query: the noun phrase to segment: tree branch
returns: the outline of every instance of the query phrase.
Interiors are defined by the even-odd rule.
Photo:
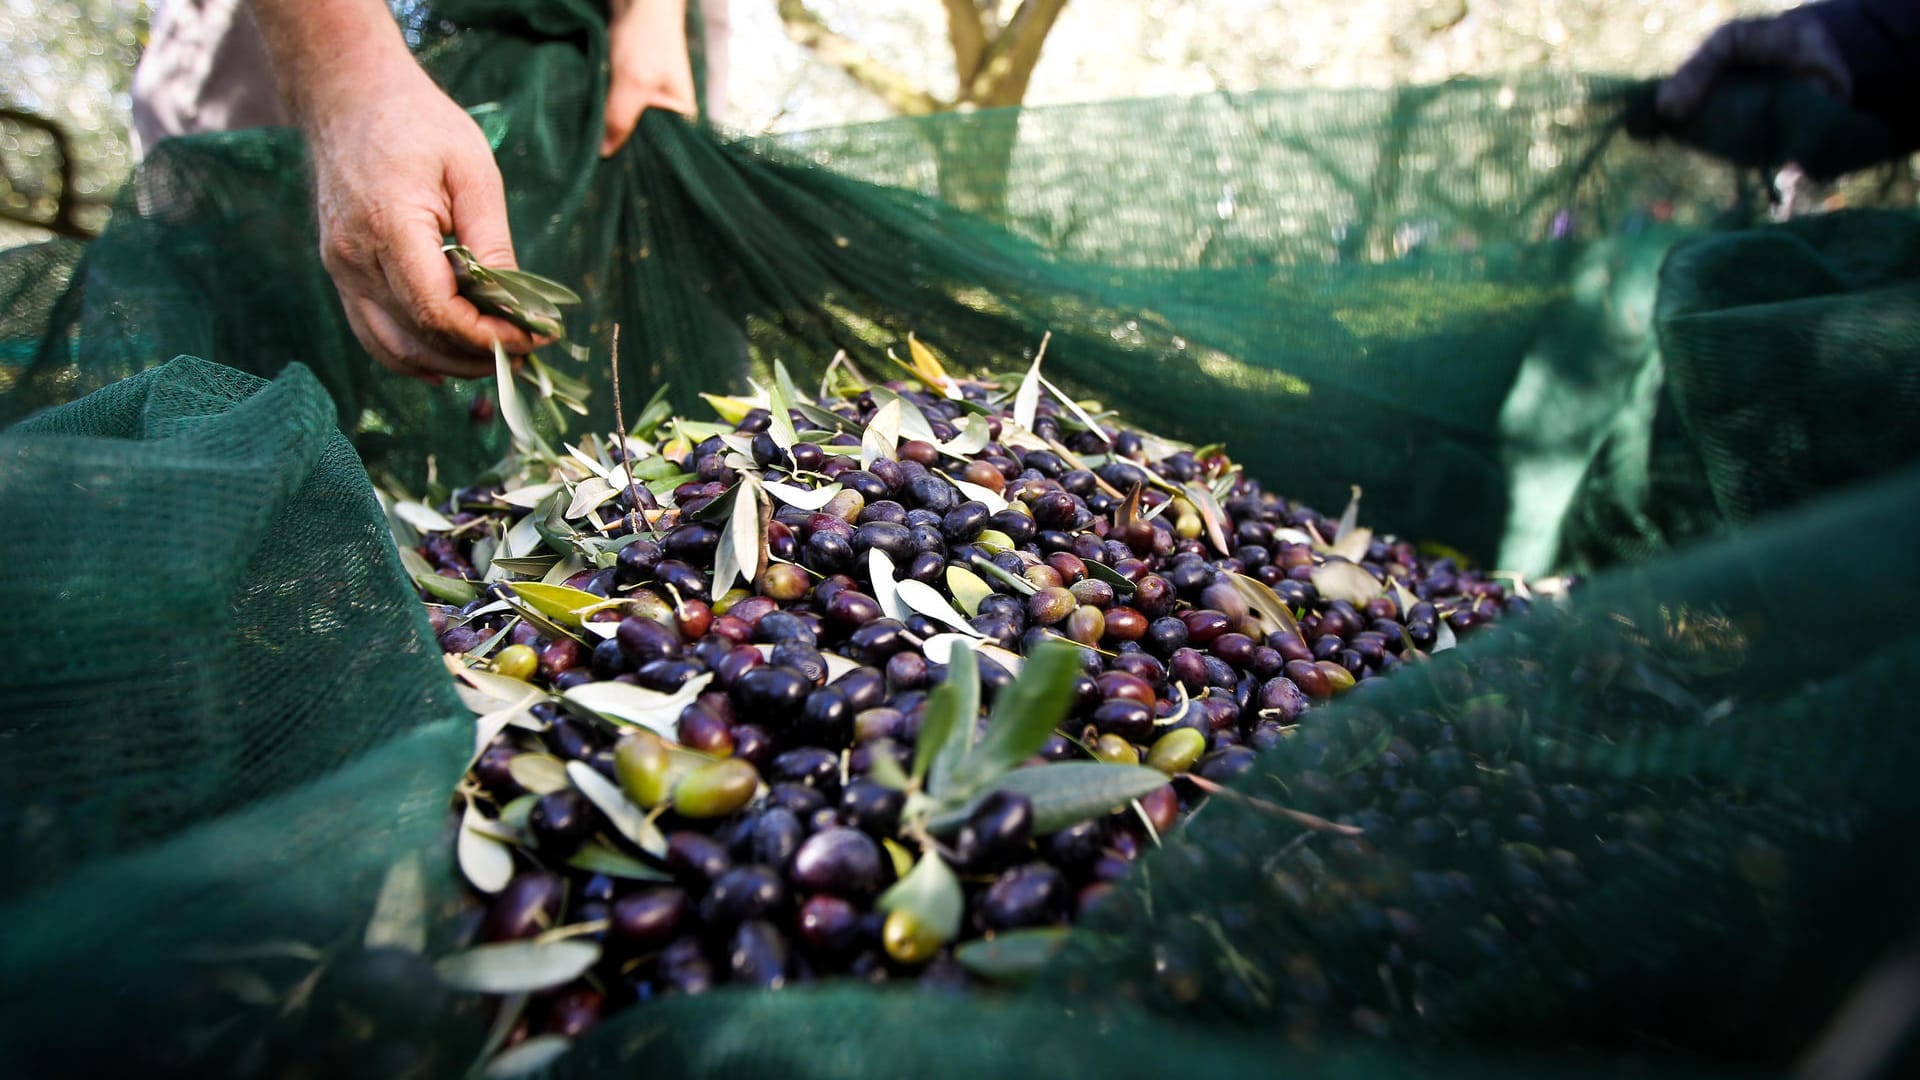
[[[952,107],[914,84],[904,75],[882,63],[863,47],[833,30],[801,0],[777,0],[777,11],[791,40],[814,53],[821,59],[840,68],[860,85],[878,96],[897,113],[904,115],[926,115]]]
[[[81,201],[75,190],[76,167],[70,138],[64,129],[51,121],[33,114],[0,106],[0,121],[9,121],[44,132],[52,141],[59,158],[60,193],[52,220],[42,220],[9,211],[0,211],[0,218],[48,230],[58,235],[79,239],[92,239],[98,233],[81,225],[76,219],[76,211]]]
[[[948,36],[954,55],[959,88],[967,88],[978,72],[987,44],[987,30],[979,0],[943,0],[947,14]]]
[[[1001,32],[996,35],[971,82],[963,85],[962,99],[986,107],[1021,104],[1044,43],[1068,0],[1023,0]]]

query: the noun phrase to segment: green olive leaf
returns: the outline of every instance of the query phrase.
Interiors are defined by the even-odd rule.
[[[760,501],[756,481],[749,474],[739,481],[716,549],[711,596],[722,597],[731,587],[736,577],[744,577],[749,586],[759,571],[765,534],[761,527]]]
[[[784,387],[791,387],[791,379],[779,377],[784,375],[784,367],[778,367],[776,373],[776,382],[769,392],[769,434],[780,449],[790,451],[799,439],[791,418],[791,398]]]
[[[1111,586],[1119,596],[1129,596],[1136,590],[1136,583],[1105,564],[1092,560],[1083,560],[1091,576]]]
[[[968,617],[978,616],[980,602],[994,593],[992,588],[978,576],[958,564],[946,567],[946,580],[948,589]]]
[[[1070,711],[1074,696],[1074,685],[1081,668],[1079,647],[1060,641],[1044,641],[1030,652],[1023,672],[999,693],[984,733],[954,770],[952,798],[964,798],[1036,754]]]
[[[958,934],[965,903],[961,884],[952,870],[937,853],[927,852],[920,857],[910,872],[882,894],[875,903],[878,908],[887,912],[904,911],[911,913],[924,927],[944,941],[950,941]]]
[[[843,488],[839,483],[831,483],[810,490],[779,481],[763,480],[760,485],[765,491],[786,504],[810,512],[817,512],[827,505]]]
[[[479,596],[478,586],[474,583],[460,578],[449,578],[436,572],[419,553],[411,548],[398,548],[399,557],[411,580],[435,599],[445,603],[465,605]]]
[[[507,425],[516,447],[523,452],[537,450],[542,457],[551,457],[552,453],[534,427],[524,401],[519,393],[509,357],[501,343],[494,341],[496,390],[500,414]]]
[[[992,782],[988,791],[1006,791],[1026,796],[1032,804],[1035,813],[1034,832],[1040,836],[1126,807],[1132,800],[1150,793],[1169,782],[1166,774],[1150,767],[1088,762],[1063,762],[1016,769]],[[939,811],[929,820],[929,828],[936,832],[948,832],[962,825],[976,800]]]
[[[1014,424],[1025,431],[1031,431],[1035,423],[1041,390],[1040,379],[1040,367],[1045,354],[1044,342],[1036,355],[1029,370],[1023,379],[1015,395],[1012,416]]]
[[[1069,932],[1064,926],[999,932],[989,939],[978,939],[959,945],[954,952],[955,959],[970,972],[991,982],[1007,985],[1023,983],[1031,979],[1064,945]]]
[[[1035,373],[1041,385],[1066,407],[1079,422],[1106,443],[1112,446],[1112,440],[1098,423],[1081,406],[1062,390],[1043,376],[1038,375],[1038,368],[1036,362]]]
[[[945,797],[953,774],[960,760],[971,747],[980,707],[980,689],[976,662],[971,645],[955,643],[950,653],[946,678],[929,696],[916,751],[913,777],[928,777],[928,792],[937,799]]]
[[[881,385],[874,385],[868,389],[876,404],[883,408],[889,404],[897,404],[900,412],[899,433],[902,438],[934,443],[938,441],[925,414],[910,400]]]
[[[958,458],[969,457],[980,452],[991,440],[990,424],[985,418],[969,415],[963,417],[955,424],[956,434],[954,438],[943,443],[936,444],[941,453]]]
[[[1011,573],[988,559],[982,558],[977,555],[971,560],[971,564],[982,572],[1008,585],[1023,596],[1031,596],[1039,592],[1038,588],[1025,578]]]
[[[483,945],[442,957],[434,966],[443,984],[452,989],[491,994],[533,992],[565,984],[589,970],[600,959],[601,949],[597,944],[576,939],[547,942],[532,940]]]
[[[515,595],[539,613],[556,622],[578,627],[585,613],[596,610],[607,602],[608,598],[563,585],[528,582],[512,582],[508,585]]]
[[[437,511],[423,503],[412,501],[400,501],[393,505],[391,512],[421,532],[448,532],[455,528],[454,524]]]
[[[653,882],[668,882],[672,880],[671,875],[618,850],[596,842],[591,842],[585,845],[566,861],[571,868],[623,879]]]
[[[1265,624],[1272,628],[1268,632],[1285,631],[1299,638],[1301,633],[1297,622],[1285,605],[1271,588],[1259,580],[1240,573],[1231,573],[1228,578],[1236,590]]]
[[[582,298],[572,290],[554,280],[522,270],[512,269],[490,268],[489,272],[497,279],[511,285],[516,291],[536,295],[552,305],[570,306],[582,303]]]

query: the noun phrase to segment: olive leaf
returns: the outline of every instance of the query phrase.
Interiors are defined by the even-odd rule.
[[[1183,486],[1183,492],[1196,508],[1200,515],[1209,540],[1221,554],[1230,554],[1223,526],[1225,515],[1211,491],[1201,484],[1189,482]]]
[[[900,402],[897,398],[881,406],[861,435],[861,469],[869,469],[876,460],[891,459],[896,457],[901,427],[901,413]]]
[[[591,682],[571,687],[562,695],[567,702],[612,721],[648,728],[670,740],[677,738],[676,726],[680,712],[695,700],[712,679],[712,673],[701,673],[690,678],[670,694],[618,682]]]
[[[776,379],[775,385],[769,392],[769,434],[780,449],[790,451],[799,439],[791,418],[791,400],[781,384],[791,385],[790,380]]]
[[[1336,544],[1354,532],[1357,526],[1357,519],[1362,490],[1359,484],[1350,485],[1350,500],[1337,523],[1333,541]]]
[[[483,312],[503,318],[533,333],[556,338],[563,336],[559,307],[579,304],[582,298],[563,285],[538,275],[514,269],[485,267],[468,248],[451,242],[443,247],[454,269],[458,291]]]
[[[415,584],[442,603],[465,604],[471,602],[479,596],[478,587],[472,582],[458,578],[451,578],[438,574],[414,548],[397,548],[403,567]]]
[[[899,432],[903,438],[933,443],[938,441],[926,416],[915,403],[883,386],[875,385],[868,389],[877,405],[897,403],[900,410]]]
[[[563,585],[528,582],[510,582],[509,587],[513,593],[540,614],[558,623],[578,626],[583,620],[584,614],[608,604],[608,598]]]
[[[471,688],[473,695],[461,695],[472,711],[485,715],[500,709],[517,705],[531,695],[535,701],[546,699],[546,692],[525,681],[474,668],[469,668],[453,657],[446,657],[445,661],[451,674],[467,685],[463,687],[456,684],[457,689]]]
[[[998,695],[983,735],[953,770],[953,797],[963,798],[1035,755],[1066,717],[1073,703],[1075,681],[1081,669],[1079,647],[1060,641],[1047,641],[1039,643],[1028,655],[1024,671]]]
[[[829,434],[850,430],[855,426],[853,421],[818,405],[803,401],[794,401],[794,407],[812,423],[824,428]]]
[[[911,786],[911,781],[892,753],[891,740],[882,739],[875,744],[871,753],[871,762],[868,777],[874,781],[893,790],[902,791]]]
[[[898,595],[895,568],[890,557],[878,547],[869,548],[869,572],[876,600],[887,617],[904,621],[909,611]]]
[[[945,576],[948,589],[968,617],[978,616],[980,602],[994,593],[992,588],[978,576],[962,566],[955,564],[947,567]]]
[[[820,511],[843,487],[838,483],[830,483],[814,489],[807,489],[779,481],[763,480],[761,484],[762,489],[788,505],[810,512]]]
[[[362,939],[363,947],[369,949],[388,947],[419,953],[424,951],[427,939],[425,874],[417,856],[409,855],[399,859],[388,868]]]
[[[1301,637],[1301,631],[1292,613],[1269,586],[1257,579],[1236,572],[1229,575],[1229,580],[1239,594],[1260,617],[1263,622],[1271,625],[1274,631],[1285,631],[1296,637]]]
[[[960,760],[971,747],[979,713],[981,696],[976,662],[970,645],[955,644],[950,653],[946,678],[929,696],[917,745],[913,775],[915,779],[927,776],[927,792],[935,798],[944,798],[948,792],[953,774]]]
[[[1044,337],[1027,374],[1023,379],[1015,395],[1012,416],[1014,424],[1025,431],[1031,431],[1035,423],[1041,388],[1040,367],[1045,354],[1048,337]]]
[[[830,685],[846,674],[859,669],[862,665],[853,660],[832,651],[821,652],[821,657],[827,669],[827,685]],[[764,657],[770,660],[776,645],[761,642],[753,646]]]
[[[1011,573],[992,561],[976,554],[969,562],[985,574],[1002,582],[1023,596],[1034,596],[1040,589],[1024,577]]]
[[[933,620],[950,626],[962,633],[977,637],[983,636],[931,586],[912,578],[896,582],[895,589],[898,600],[912,610]]]
[[[665,836],[648,817],[646,811],[628,799],[620,787],[607,779],[588,763],[578,760],[567,763],[566,774],[576,788],[600,810],[619,833],[642,850],[657,857],[665,858],[667,847]]]
[[[1119,596],[1129,596],[1136,590],[1136,582],[1103,563],[1092,560],[1083,560],[1091,577],[1110,585]]]
[[[711,595],[718,597],[726,593],[736,577],[743,577],[750,584],[760,569],[764,539],[757,482],[749,475],[743,477],[737,486],[736,493],[716,550]]]
[[[498,839],[476,830],[474,823],[482,818],[470,802],[465,812],[457,840],[456,855],[463,874],[478,891],[491,895],[500,892],[511,880],[513,873],[513,859],[510,849]]]
[[[569,1038],[556,1034],[544,1034],[531,1037],[498,1054],[488,1061],[481,1073],[483,1080],[513,1080],[542,1073],[569,1051],[573,1044]]]
[[[882,894],[875,903],[878,908],[887,912],[904,911],[910,913],[928,931],[944,942],[952,940],[959,932],[965,901],[960,882],[952,870],[937,853],[929,851],[921,855],[911,871]]]
[[[711,394],[703,392],[699,395],[729,427],[710,426],[694,442],[712,435],[731,432],[752,410],[761,406],[757,401],[743,397]],[[683,427],[693,427],[690,423],[682,421]]]
[[[969,415],[961,418],[956,424],[956,435],[952,439],[936,444],[941,453],[958,458],[978,454],[991,440],[990,423],[982,417]]]
[[[565,790],[571,786],[566,771],[565,764],[559,758],[543,753],[527,752],[514,755],[508,762],[509,773],[515,782],[531,794],[543,795]]]
[[[1343,599],[1359,607],[1381,594],[1383,586],[1381,581],[1356,564],[1342,560],[1333,560],[1314,568],[1311,573],[1310,582],[1323,598],[1330,602]]]
[[[1065,762],[1015,769],[990,784],[989,791],[1005,791],[1026,796],[1034,807],[1034,834],[1045,835],[1081,821],[1096,818],[1127,806],[1133,800],[1157,790],[1168,782],[1168,775],[1150,767],[1090,762]],[[936,813],[927,824],[935,832],[949,832],[963,823],[976,800]]]
[[[1003,496],[989,488],[941,472],[940,475],[955,487],[970,500],[984,503],[992,513],[998,513],[1009,508],[1010,504]]]
[[[499,411],[509,430],[516,448],[522,451],[536,451],[543,457],[551,457],[552,453],[534,427],[524,401],[519,393],[509,358],[502,345],[496,340],[493,344],[495,363],[496,393],[499,400]]]
[[[582,847],[567,860],[567,865],[572,868],[623,879],[656,882],[672,881],[671,875],[622,852],[600,843],[590,842]]]
[[[1451,626],[1444,618],[1435,620],[1435,639],[1429,653],[1436,653],[1449,650],[1458,647],[1457,636]]]
[[[991,938],[978,939],[956,946],[954,959],[972,973],[991,982],[1016,985],[1031,979],[1065,944],[1069,931],[1062,926],[998,932]]]
[[[946,398],[956,399],[962,396],[959,384],[948,374],[944,366],[933,352],[909,332],[907,339],[909,353],[913,361],[911,369],[919,378],[931,388],[940,391]]]
[[[533,992],[565,984],[589,970],[600,959],[601,949],[596,943],[575,939],[547,942],[532,940],[482,945],[442,957],[434,966],[441,982],[451,989],[491,994]]]
[[[592,476],[583,481],[573,489],[572,497],[563,515],[569,520],[576,520],[584,516],[590,511],[614,499],[619,494],[618,489],[599,476]]]
[[[1037,363],[1035,373],[1041,385],[1066,407],[1079,422],[1110,446],[1113,441],[1100,425],[1074,400],[1063,391],[1044,377],[1038,374]]]
[[[392,511],[395,515],[421,532],[448,532],[455,528],[454,524],[434,509],[422,503],[413,501],[403,501],[393,504]]]

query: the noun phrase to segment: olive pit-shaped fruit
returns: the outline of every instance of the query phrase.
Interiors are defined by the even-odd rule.
[[[675,812],[689,819],[706,819],[722,817],[740,810],[751,800],[761,778],[752,765],[735,757],[699,766],[679,779],[672,788],[671,798]]]
[[[853,897],[867,896],[878,889],[882,878],[882,853],[877,843],[865,833],[855,828],[835,827],[818,832],[804,841],[794,856],[788,872],[795,885],[804,890]]]

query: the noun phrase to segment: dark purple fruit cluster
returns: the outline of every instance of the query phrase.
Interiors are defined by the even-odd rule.
[[[631,481],[572,521],[543,505],[548,525],[606,555],[553,583],[581,602],[577,621],[531,615],[535,573],[495,573],[487,584],[475,546],[529,513],[503,485],[461,491],[447,509],[452,530],[429,534],[417,550],[439,576],[480,585],[471,603],[429,607],[444,652],[541,693],[481,751],[464,788],[467,820],[510,850],[511,878],[477,899],[476,943],[568,938],[599,943],[600,958],[581,976],[537,995],[515,1036],[581,1033],[610,1011],[663,994],[694,994],[725,983],[772,987],[833,977],[962,984],[974,979],[968,944],[1073,923],[1210,792],[1295,735],[1303,714],[1529,603],[1496,579],[1265,491],[1216,448],[1186,449],[1043,400],[1022,425],[980,385],[962,385],[959,400],[898,384],[773,415],[763,406],[697,442],[664,425],[645,456],[613,449],[608,461],[665,462],[651,487]],[[1062,720],[1026,764],[1099,763],[1158,770],[1165,780],[1116,807],[1060,827],[1041,797],[993,789],[933,829],[915,762],[934,698],[949,676],[956,633],[972,639],[982,708],[1010,693],[1024,661],[1055,640],[1078,649]],[[955,923],[879,900],[928,852],[953,870],[962,902]],[[612,682],[667,696],[698,688],[654,730],[607,721],[581,689]],[[1419,830],[1467,812],[1477,791],[1463,773],[1429,808],[1367,792],[1391,828]],[[1484,791],[1504,816],[1552,823],[1578,809]],[[1390,762],[1329,784],[1324,810],[1337,813],[1358,783],[1387,785]],[[1446,771],[1449,751],[1395,740],[1384,756]],[[637,825],[611,811],[600,786],[573,775],[578,762],[648,816]],[[748,558],[714,595],[717,564],[749,527]],[[879,454],[862,448],[908,409],[920,438],[883,437]],[[745,486],[758,492],[755,521],[736,521]]]

